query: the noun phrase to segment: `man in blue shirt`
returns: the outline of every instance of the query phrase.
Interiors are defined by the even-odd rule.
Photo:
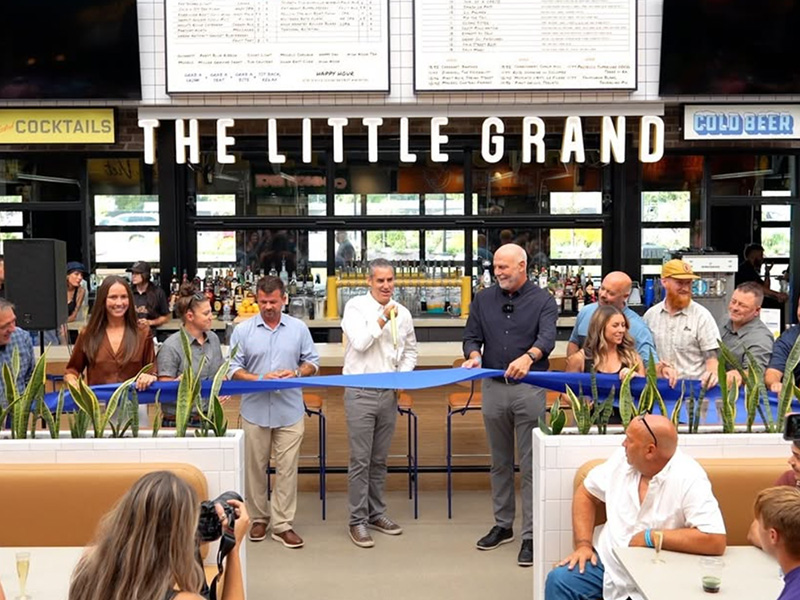
[[[270,392],[243,394],[240,410],[245,437],[246,501],[252,524],[249,534],[250,541],[265,540],[270,521],[272,525],[272,538],[289,548],[303,547],[304,541],[293,529],[297,497],[297,473],[300,447],[304,431],[304,405],[301,387]],[[268,276],[258,281],[256,298],[260,313],[237,326],[232,335],[231,348],[239,348],[229,368],[229,377],[240,380],[279,379],[314,375],[318,371],[319,357],[308,328],[302,321],[281,312],[286,301],[285,286],[280,278]],[[276,479],[271,502],[267,499],[267,466],[273,454]]]
[[[20,360],[20,368],[16,382],[16,388],[19,393],[23,392],[32,375],[35,362],[33,347],[29,333],[22,329],[16,327],[16,319],[13,304],[3,298],[0,298],[0,368],[5,364],[11,365],[15,349],[19,352]],[[0,403],[3,407],[7,406],[7,401],[3,378],[0,376]]]
[[[616,271],[607,274],[601,283],[598,293],[598,302],[586,305],[577,315],[576,322],[569,339],[567,354],[569,356],[580,350],[588,333],[589,325],[592,316],[600,305],[613,305],[624,313],[630,324],[630,333],[635,342],[636,350],[645,362],[645,367],[651,354],[656,365],[659,359],[656,351],[652,333],[641,317],[627,306],[627,300],[630,295],[632,286],[631,278],[624,272]]]
[[[800,325],[795,325],[783,332],[773,346],[772,356],[765,372],[765,385],[771,392],[780,393],[782,388],[782,380],[788,357],[800,334]],[[794,370],[795,382],[800,381],[800,364]],[[800,303],[798,306],[798,317],[800,320]]]
[[[777,600],[800,600],[800,491],[796,487],[780,486],[766,489],[759,493],[754,504],[755,517],[758,523],[758,533],[763,550],[777,560],[784,575],[784,587]]]

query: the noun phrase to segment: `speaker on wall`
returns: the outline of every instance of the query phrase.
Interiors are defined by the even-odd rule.
[[[6,298],[15,304],[16,324],[23,329],[38,330],[54,329],[67,322],[66,275],[66,245],[64,241],[52,239],[24,239],[20,240],[6,240],[4,246]]]

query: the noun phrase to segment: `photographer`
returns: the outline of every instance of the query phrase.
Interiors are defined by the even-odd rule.
[[[205,573],[198,559],[198,524],[200,516],[200,504],[192,487],[171,472],[160,471],[144,475],[102,520],[94,543],[81,558],[73,574],[69,591],[68,600],[202,600],[200,593],[205,583]],[[235,512],[235,545],[225,561],[225,584],[221,600],[239,600],[245,597],[239,553],[239,547],[249,527],[249,518],[244,503],[228,499]],[[216,504],[216,511],[223,526],[228,525],[223,506]]]

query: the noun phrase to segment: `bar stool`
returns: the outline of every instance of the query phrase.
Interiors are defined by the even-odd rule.
[[[414,518],[418,519],[419,508],[418,505],[418,428],[417,415],[413,409],[413,400],[411,395],[405,392],[398,393],[398,413],[407,418],[407,453],[405,456],[407,463],[409,495],[409,499],[413,499],[414,503]]]
[[[327,451],[326,446],[327,432],[326,417],[323,410],[324,401],[322,395],[314,393],[303,392],[305,415],[309,417],[315,416],[319,418],[318,441],[318,453],[315,455],[301,455],[299,459],[310,458],[314,458],[318,460],[319,470],[319,484],[322,516],[322,520],[326,520],[326,465]],[[267,468],[267,496],[271,499],[271,475],[275,472],[268,461]]]
[[[469,392],[455,392],[447,395],[448,409],[446,423],[446,458],[448,518],[452,518],[452,458],[483,456],[489,456],[489,453],[471,454],[454,454],[452,446],[452,417],[456,414],[464,415],[471,411],[480,411],[482,406],[482,393],[475,390],[475,381],[456,384],[469,388]],[[456,358],[453,363],[453,367],[460,367],[464,360],[463,358]]]

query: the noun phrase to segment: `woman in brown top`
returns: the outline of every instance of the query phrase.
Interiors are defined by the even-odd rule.
[[[149,326],[138,325],[131,288],[122,277],[110,276],[105,278],[98,290],[96,301],[87,325],[79,334],[65,372],[65,381],[76,386],[78,377],[85,371],[85,380],[88,385],[119,383],[135,376],[145,365],[152,364],[151,372],[140,374],[136,382],[136,388],[141,391],[147,388],[156,380],[155,367],[155,350]]]

